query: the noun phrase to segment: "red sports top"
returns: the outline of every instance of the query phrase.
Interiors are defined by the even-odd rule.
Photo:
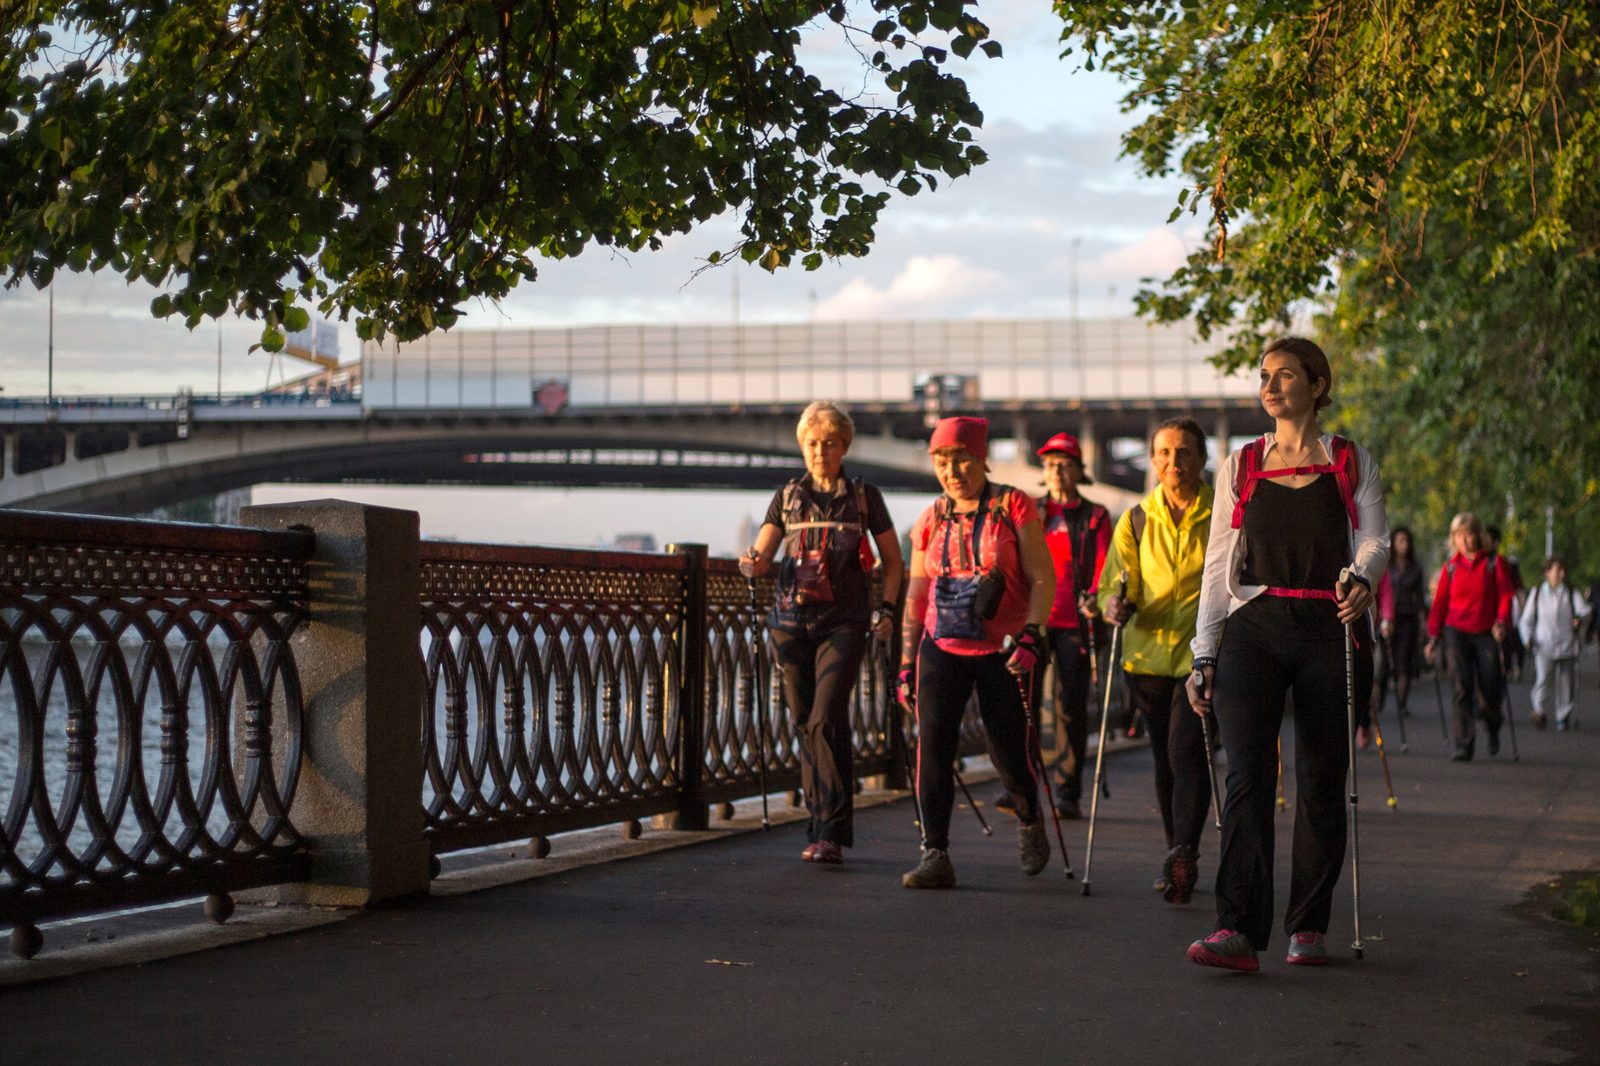
[[[1114,524],[1104,506],[1084,500],[1073,506],[1062,504],[1047,496],[1037,502],[1048,548],[1054,562],[1057,585],[1056,597],[1047,625],[1056,628],[1077,628],[1080,624],[1077,604],[1079,593],[1097,592],[1097,578],[1103,567],[1110,543]],[[1081,588],[1076,579],[1081,571],[1087,576]]]
[[[940,638],[935,641],[940,649],[957,655],[983,655],[1002,651],[1004,638],[1018,635],[1026,622],[1029,604],[1029,587],[1023,579],[1018,534],[1030,521],[1038,521],[1038,511],[1032,498],[1010,486],[994,484],[998,505],[1005,511],[1008,521],[984,521],[980,548],[984,569],[997,569],[1006,578],[1006,591],[995,617],[984,622],[985,639]],[[924,576],[933,579],[943,576],[969,576],[976,572],[970,565],[961,565],[972,539],[972,527],[977,511],[956,514],[944,522],[937,520],[938,503],[927,508],[912,526],[911,537],[913,549],[924,553]],[[937,607],[930,593],[923,620],[928,633],[934,633]],[[943,546],[946,537],[950,538],[950,568],[945,570]]]
[[[1429,637],[1437,637],[1445,625],[1470,633],[1488,632],[1497,620],[1510,624],[1515,587],[1512,582],[1510,564],[1503,559],[1481,552],[1474,560],[1460,554],[1452,556],[1441,569],[1428,623]]]

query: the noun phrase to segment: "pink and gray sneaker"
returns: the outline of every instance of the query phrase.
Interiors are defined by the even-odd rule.
[[[1308,931],[1295,932],[1291,937],[1286,961],[1291,964],[1304,965],[1325,965],[1330,959],[1324,942],[1325,938],[1323,933]]]
[[[1259,971],[1259,964],[1254,946],[1246,935],[1240,932],[1224,929],[1215,932],[1202,940],[1194,942],[1187,951],[1187,959],[1200,965],[1250,972]]]

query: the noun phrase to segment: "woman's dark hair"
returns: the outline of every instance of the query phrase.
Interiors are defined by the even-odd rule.
[[[1326,386],[1322,394],[1315,400],[1315,410],[1320,411],[1332,403],[1333,375],[1330,363],[1325,353],[1315,342],[1300,336],[1288,335],[1276,339],[1269,343],[1262,354],[1262,365],[1269,354],[1281,351],[1296,357],[1304,373],[1314,381],[1322,380]]]
[[[1391,549],[1399,535],[1404,534],[1407,539],[1407,545],[1406,560],[1408,564],[1415,564],[1416,560],[1415,543],[1415,536],[1410,527],[1403,525],[1394,527],[1391,531]],[[1393,555],[1391,550],[1391,560]]]
[[[1165,430],[1174,429],[1184,433],[1191,438],[1202,460],[1207,458],[1207,442],[1205,432],[1193,418],[1180,416],[1167,419],[1160,423],[1151,434],[1148,446],[1153,454],[1154,440],[1156,435]]]

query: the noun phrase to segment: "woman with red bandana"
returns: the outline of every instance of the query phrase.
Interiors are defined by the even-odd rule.
[[[938,421],[928,447],[945,494],[919,517],[911,533],[910,579],[904,616],[899,698],[916,713],[919,731],[917,781],[924,833],[921,862],[902,878],[906,888],[954,888],[956,878],[949,857],[949,827],[954,801],[953,765],[958,751],[960,724],[975,691],[996,768],[1018,816],[1021,869],[1030,876],[1042,871],[1050,856],[1036,783],[1031,773],[1027,721],[1021,686],[1045,652],[1043,629],[1056,599],[1054,568],[1033,499],[1013,487],[991,483],[987,476],[987,419],[960,417]]]

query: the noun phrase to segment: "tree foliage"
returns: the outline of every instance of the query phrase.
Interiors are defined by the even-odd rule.
[[[640,251],[731,208],[742,218],[737,254],[768,269],[866,253],[892,188],[908,196],[984,161],[971,133],[982,121],[961,80],[942,67],[948,53],[1000,52],[963,0],[868,0],[851,8],[825,0],[86,0],[0,0],[0,252],[10,280],[48,284],[55,270],[109,270],[173,290],[153,302],[155,315],[180,314],[189,325],[233,310],[265,320],[268,348],[306,320],[306,305],[357,319],[361,335],[412,337],[453,323],[466,300],[500,298],[535,275],[537,258],[574,256],[593,244]],[[804,30],[831,22],[851,40],[893,101],[877,107],[860,86],[826,86],[796,58]]]
[[[1134,0],[1117,5],[1057,0],[1070,49],[1131,79],[1126,104],[1144,108],[1124,147],[1151,174],[1182,173],[1189,181],[1176,211],[1204,212],[1209,239],[1170,277],[1139,295],[1141,310],[1166,320],[1193,314],[1202,330],[1234,330],[1224,365],[1241,367],[1298,313],[1316,311],[1319,336],[1339,360],[1342,423],[1379,451],[1396,514],[1436,533],[1454,510],[1472,506],[1498,518],[1510,495],[1513,542],[1542,530],[1544,504],[1559,506],[1564,544],[1600,550],[1600,436],[1592,416],[1600,407],[1600,223],[1599,9],[1581,0]]]

